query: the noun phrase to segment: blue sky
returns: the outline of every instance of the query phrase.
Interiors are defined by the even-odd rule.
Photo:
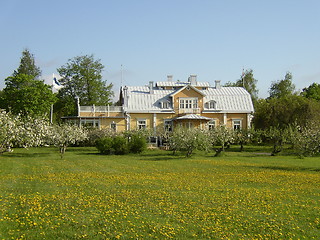
[[[242,69],[252,69],[255,77],[258,81],[259,97],[266,98],[272,81],[283,79],[288,70],[293,74],[293,81],[298,90],[320,81],[320,0],[270,0],[266,1],[246,0],[197,0],[92,0],[88,1],[62,0],[49,1],[39,0],[0,0],[0,89],[5,88],[4,79],[12,74],[19,65],[21,54],[24,48],[28,48],[35,56],[37,65],[42,69],[43,79],[50,84],[52,74],[57,73],[56,69],[67,63],[68,59],[81,55],[93,54],[96,59],[100,59],[105,68],[103,76],[107,83],[114,83],[114,93],[118,93],[121,80],[121,65],[123,65],[123,85],[146,85],[150,81],[165,81],[168,74],[172,74],[175,80],[186,80],[190,74],[198,74],[198,81],[207,81],[213,84],[215,80],[221,80],[223,84],[229,81],[234,82],[240,78]]]

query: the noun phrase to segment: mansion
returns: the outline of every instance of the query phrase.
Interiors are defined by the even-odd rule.
[[[155,132],[164,130],[171,131],[178,126],[190,128],[213,129],[215,126],[224,125],[229,128],[236,129],[245,129],[250,128],[251,119],[254,110],[252,100],[250,95],[243,87],[222,87],[220,81],[215,81],[214,86],[207,82],[199,82],[196,75],[191,75],[186,82],[174,81],[172,75],[168,75],[166,81],[158,82],[150,82],[145,86],[123,86],[120,90],[120,98],[119,102],[121,106],[80,106],[78,103],[78,116],[72,117],[65,117],[69,120],[77,121],[82,125],[87,125],[97,127],[101,129],[105,128],[109,128],[117,132],[120,131],[142,129],[149,129]]]

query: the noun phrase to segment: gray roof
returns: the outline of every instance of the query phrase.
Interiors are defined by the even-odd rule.
[[[204,98],[204,103],[211,101],[215,101],[216,105],[216,109],[204,109],[205,112],[238,112],[249,113],[254,111],[254,110],[250,94],[242,87],[222,87],[218,89],[214,87],[208,87],[207,90],[198,90],[205,95]],[[166,101],[171,101],[170,95],[178,90],[163,90],[155,88],[153,89],[153,93],[151,94],[148,86],[127,86],[128,106],[126,106],[125,111],[130,112],[173,112],[173,108],[165,109],[161,109],[161,102]]]
[[[180,117],[178,117],[173,120],[204,120],[209,121],[213,119],[211,118],[205,117],[200,115],[194,114],[187,114],[189,115],[185,115]]]
[[[189,82],[180,82],[168,81],[164,81],[162,82],[156,82],[156,86],[163,86],[161,87],[173,86],[171,87],[178,86],[176,87],[188,85],[191,83]],[[196,85],[193,86],[206,87],[210,87],[210,86],[209,82],[196,82]]]

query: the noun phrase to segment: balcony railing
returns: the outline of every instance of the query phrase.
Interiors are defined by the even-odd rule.
[[[80,112],[95,112],[99,113],[116,112],[122,112],[123,110],[122,106],[80,106]]]
[[[178,110],[179,114],[199,114],[201,111],[201,109],[199,108],[181,108]]]

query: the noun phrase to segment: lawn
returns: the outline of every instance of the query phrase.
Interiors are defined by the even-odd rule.
[[[157,150],[148,151],[140,155],[114,156],[101,156],[94,148],[69,148],[62,160],[56,148],[36,148],[31,150],[17,149],[13,152],[0,155],[0,239],[179,239],[318,239],[320,235],[320,157],[299,159],[293,156],[280,156],[274,157],[263,154],[264,149],[255,148],[243,153],[231,151],[220,157],[213,157],[213,154],[198,153],[187,159],[182,155],[174,156],[169,152]]]

